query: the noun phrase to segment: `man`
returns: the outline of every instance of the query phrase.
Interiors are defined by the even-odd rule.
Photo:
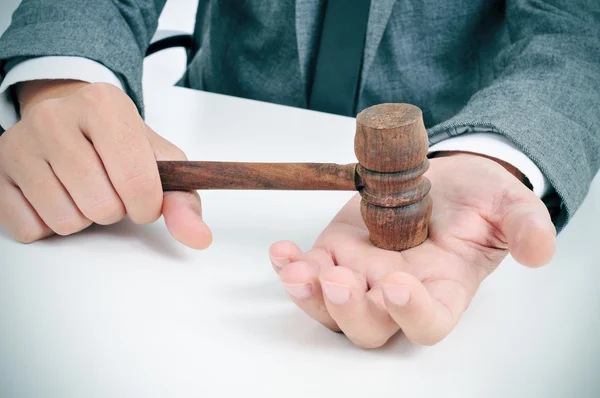
[[[379,347],[400,329],[416,344],[434,344],[451,332],[481,283],[509,253],[523,265],[535,267],[548,263],[554,254],[556,231],[564,228],[585,197],[600,162],[600,3],[591,0],[421,1],[395,0],[365,1],[361,0],[233,1],[200,2],[195,38],[198,49],[180,84],[187,87],[349,115],[380,102],[408,102],[421,107],[432,145],[430,178],[434,204],[429,239],[419,247],[399,253],[377,249],[369,243],[356,198],[347,203],[318,238],[312,250],[303,253],[293,242],[277,242],[269,249],[272,262],[293,301],[310,316],[330,329],[342,331],[360,347]],[[6,131],[0,138],[0,224],[19,241],[32,242],[55,233],[66,236],[84,229],[92,223],[113,224],[127,215],[136,223],[150,223],[162,215],[174,238],[193,248],[204,249],[211,243],[211,231],[202,221],[199,197],[191,192],[162,193],[155,160],[185,159],[184,153],[144,125],[141,85],[142,61],[165,1],[66,0],[53,2],[23,0],[0,44],[3,76],[0,122]]]

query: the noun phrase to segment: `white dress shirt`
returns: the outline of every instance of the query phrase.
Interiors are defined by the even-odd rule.
[[[10,88],[17,83],[27,81],[43,79],[73,79],[91,83],[100,82],[113,84],[123,90],[123,84],[115,74],[103,65],[89,59],[79,57],[59,56],[28,59],[14,66],[6,76],[0,85],[0,125],[6,130],[18,122],[18,112],[12,96]],[[529,179],[537,196],[541,198],[547,194],[550,188],[549,183],[534,162],[503,136],[492,132],[471,132],[446,139],[433,145],[429,149],[430,153],[440,151],[464,151],[482,154],[502,160],[514,166]]]

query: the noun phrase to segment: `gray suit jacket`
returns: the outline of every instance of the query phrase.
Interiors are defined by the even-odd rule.
[[[501,133],[534,161],[549,180],[555,192],[546,200],[559,231],[580,206],[600,165],[600,1],[589,0],[372,0],[356,112],[375,103],[406,102],[419,106],[423,110],[431,144],[457,134],[481,130]],[[180,84],[193,88],[305,108],[315,52],[316,27],[323,8],[320,0],[212,0],[208,6],[202,23],[197,26],[197,35],[202,37],[201,48]],[[23,58],[50,55],[71,55],[87,57],[105,65],[118,75],[143,114],[141,79],[143,58],[165,0],[89,0],[24,0],[13,16],[12,24],[0,40],[0,58],[4,72]]]

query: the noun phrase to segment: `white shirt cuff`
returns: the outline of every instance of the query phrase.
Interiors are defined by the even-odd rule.
[[[10,88],[17,83],[28,81],[46,79],[71,79],[94,83],[100,82],[113,84],[123,90],[123,85],[120,79],[110,70],[98,62],[82,57],[60,56],[51,56],[28,59],[14,66],[8,73],[0,85],[0,125],[6,130],[18,122],[18,104],[14,103]]]
[[[479,132],[467,133],[451,137],[431,146],[428,153],[444,151],[463,151],[477,153],[499,159],[508,163],[515,167],[528,178],[533,187],[533,191],[539,198],[543,198],[549,191],[550,185],[547,179],[533,161],[523,153],[511,142],[503,136],[497,133]]]

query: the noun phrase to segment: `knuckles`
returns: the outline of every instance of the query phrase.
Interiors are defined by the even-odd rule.
[[[14,213],[14,209],[18,208],[13,201],[16,199],[14,195],[11,195],[10,188],[10,183],[0,176],[0,225],[16,240],[21,243],[26,244],[32,243],[42,239],[50,234],[49,229],[43,224],[33,218],[29,217],[25,214]]]
[[[9,129],[0,137],[0,162],[18,163],[22,163],[23,159],[33,155],[38,156],[42,152],[64,147],[64,136],[71,130],[65,127],[64,111],[58,101],[52,100],[47,100],[39,103],[32,107],[25,116],[22,121]],[[7,167],[7,163],[3,163],[3,168]]]
[[[159,182],[154,173],[144,170],[136,170],[134,169],[124,172],[122,184],[122,196],[128,199],[135,198],[155,193],[159,187]]]
[[[160,217],[162,202],[162,197],[160,181],[158,175],[148,170],[137,170],[133,169],[124,173],[120,191],[120,196],[125,203],[130,202],[137,202],[139,198],[144,198],[145,207],[137,209],[133,212],[129,210],[129,216],[134,223],[140,224],[144,224],[153,222]]]
[[[90,226],[92,222],[84,217],[70,216],[71,217],[57,218],[51,225],[51,229],[57,234],[63,236],[67,236],[81,231],[86,228]]]
[[[86,208],[82,210],[88,219],[100,225],[110,225],[120,221],[125,217],[125,210],[121,202],[116,199],[96,199]]]

